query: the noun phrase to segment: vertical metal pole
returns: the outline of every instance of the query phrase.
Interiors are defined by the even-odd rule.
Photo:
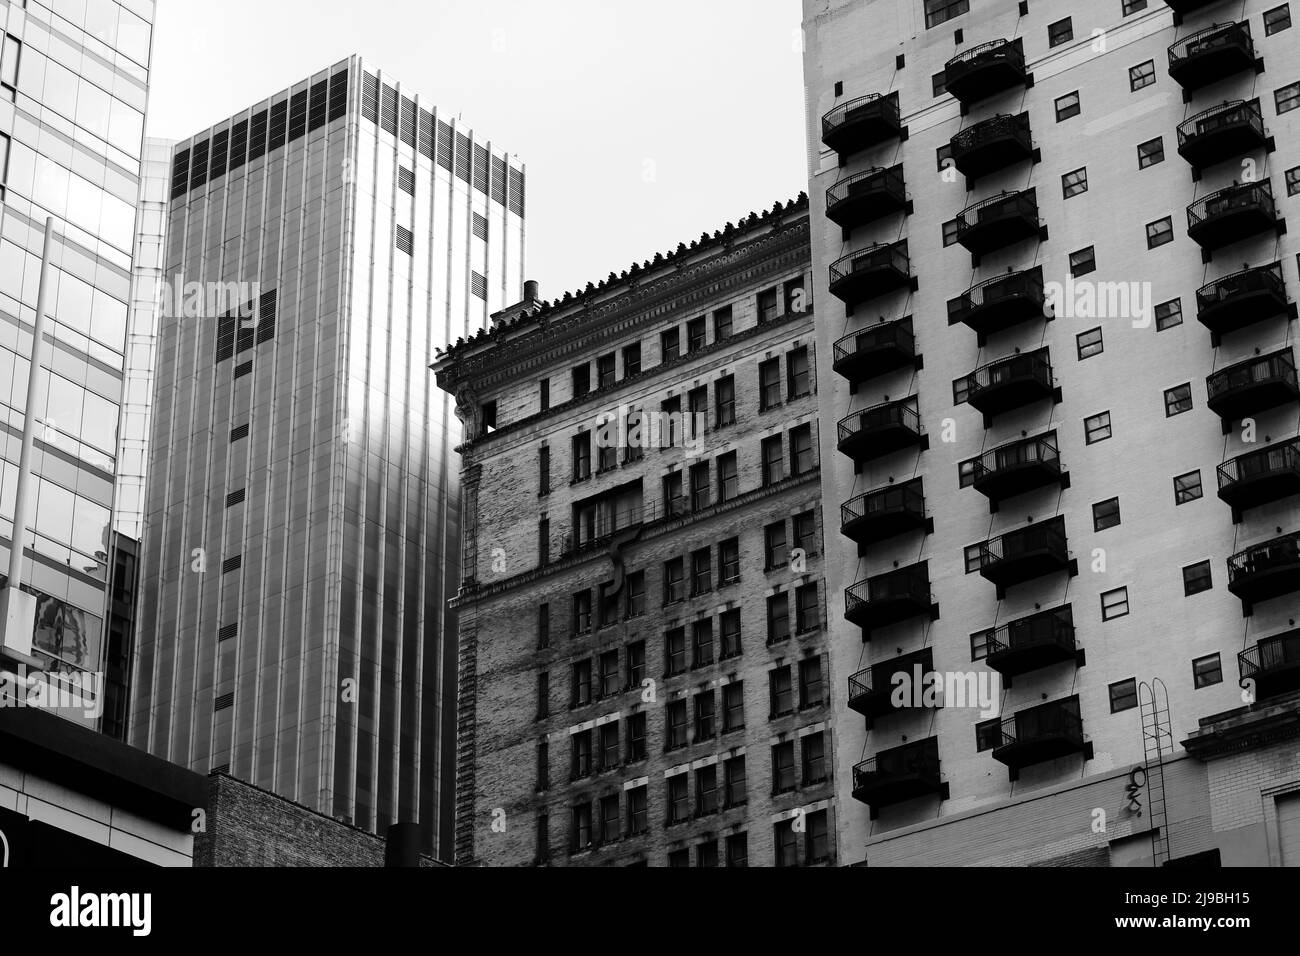
[[[27,400],[17,484],[8,580],[8,587],[14,589],[20,587],[23,557],[31,537],[29,527],[33,503],[32,457],[36,427],[36,410],[45,343],[44,338],[46,323],[47,298],[49,293],[49,271],[54,223],[54,217],[48,217],[45,224],[44,240],[27,396]]]

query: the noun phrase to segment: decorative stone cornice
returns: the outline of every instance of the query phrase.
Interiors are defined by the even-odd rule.
[[[1263,702],[1201,720],[1199,729],[1181,743],[1185,750],[1202,760],[1206,760],[1261,748],[1300,737],[1300,692]]]

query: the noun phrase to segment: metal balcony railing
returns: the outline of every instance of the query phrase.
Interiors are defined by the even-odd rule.
[[[976,485],[991,477],[1029,465],[1041,465],[1060,472],[1060,458],[1055,431],[1047,434],[1020,439],[997,447],[963,464],[970,467],[962,467],[962,486]]]
[[[842,338],[834,344],[834,361],[837,365],[860,355],[882,349],[892,348],[909,356],[915,356],[915,339],[910,323],[901,320],[879,324],[856,332]]]
[[[900,401],[887,402],[847,416],[838,423],[838,437],[841,442],[882,429],[899,427],[920,435],[920,421],[915,399],[905,399]]]
[[[856,497],[841,506],[842,527],[855,521],[898,513],[912,514],[923,518],[925,514],[925,499],[922,479],[918,478],[905,483],[871,491]]]
[[[876,604],[885,602],[908,601],[928,606],[930,602],[930,583],[926,566],[922,564],[898,569],[859,582],[846,589],[846,617],[850,617]]]
[[[1019,144],[1026,153],[1032,150],[1032,137],[1028,113],[1022,113],[1017,115],[1001,114],[975,124],[955,134],[949,142],[954,160],[961,169],[961,156],[976,151],[995,141],[1012,140]]]
[[[844,209],[867,196],[879,195],[884,205],[904,206],[906,202],[906,191],[902,163],[889,167],[876,167],[840,180],[826,190],[826,216],[834,221],[843,225]]]
[[[842,153],[871,145],[901,130],[898,92],[869,94],[850,100],[831,109],[822,117],[822,141],[827,147]]]
[[[1266,135],[1258,100],[1234,100],[1225,104],[1207,109],[1186,120],[1177,127],[1177,140],[1180,153],[1190,144],[1214,135],[1228,128],[1245,127],[1255,132],[1262,142]]]
[[[1169,70],[1171,75],[1178,75],[1194,67],[1195,61],[1228,49],[1240,51],[1245,58],[1254,60],[1254,48],[1248,20],[1213,25],[1175,42],[1168,49]]]
[[[1269,220],[1276,220],[1276,211],[1269,180],[1253,181],[1223,188],[1187,206],[1187,213],[1189,230],[1201,229],[1238,212],[1257,210]]]
[[[1300,531],[1275,538],[1237,553],[1228,559],[1228,566],[1230,586],[1243,580],[1275,571],[1300,569]]]
[[[1290,474],[1300,478],[1300,437],[1238,456],[1223,463],[1217,469],[1218,484],[1221,492],[1228,491],[1240,483],[1257,479]]]
[[[1053,701],[1023,710],[1002,721],[999,731],[1001,743],[994,749],[1020,744],[1027,744],[1047,738],[1064,739],[1082,748],[1084,741],[1078,697],[1073,697],[1062,700]]]
[[[1280,301],[1285,309],[1286,295],[1285,286],[1280,263],[1275,262],[1269,265],[1247,268],[1215,280],[1197,290],[1196,297],[1198,313],[1210,312],[1221,306],[1227,306],[1259,293]]]
[[[1038,209],[1035,195],[1030,189],[1016,192],[1005,192],[997,196],[972,204],[961,211],[956,218],[957,226],[957,238],[960,243],[963,233],[988,223],[1015,218],[1023,218],[1038,223]]]
[[[982,394],[1014,382],[1027,382],[1034,383],[1050,391],[1053,386],[1053,372],[1048,348],[1042,348],[1033,352],[1016,355],[985,365],[959,380],[954,390],[956,396],[976,406]]]
[[[1241,681],[1254,680],[1258,698],[1269,697],[1274,693],[1290,689],[1300,682],[1300,629],[1260,640],[1256,645],[1239,653],[1238,660]],[[1290,672],[1291,680],[1280,680],[1285,672]]]
[[[892,270],[905,276],[910,274],[910,265],[906,240],[901,240],[893,243],[877,243],[836,260],[830,267],[830,284],[832,288],[861,273],[880,270]]]
[[[1208,401],[1212,404],[1237,392],[1265,384],[1277,382],[1297,387],[1297,373],[1293,353],[1288,349],[1239,363],[1212,375],[1207,378]]]

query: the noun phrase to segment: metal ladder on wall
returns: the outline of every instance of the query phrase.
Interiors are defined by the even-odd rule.
[[[1149,806],[1149,822],[1152,838],[1153,865],[1159,869],[1170,859],[1170,843],[1168,830],[1166,800],[1163,766],[1166,754],[1174,753],[1167,688],[1158,677],[1149,682],[1142,682],[1138,688]]]

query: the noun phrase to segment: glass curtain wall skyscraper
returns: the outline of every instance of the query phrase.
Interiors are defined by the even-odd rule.
[[[0,568],[8,568],[30,370],[45,220],[54,217],[45,350],[34,414],[32,540],[20,585],[37,596],[32,655],[49,670],[103,672],[108,611],[109,556],[117,456],[117,428],[124,381],[124,355],[131,280],[135,209],[142,173],[143,122],[147,103],[154,3],[150,0],[30,0],[0,4],[0,301]],[[79,711],[79,721],[97,722]]]
[[[353,57],[177,145],[173,158],[142,566],[142,598],[131,724],[131,742],[199,772],[220,770],[374,831],[396,822],[420,822],[426,851],[449,857],[454,765],[455,627],[446,603],[460,584],[457,459],[461,431],[453,399],[435,389],[429,369],[436,348],[484,328],[491,313],[522,297],[525,173],[505,153]]]

